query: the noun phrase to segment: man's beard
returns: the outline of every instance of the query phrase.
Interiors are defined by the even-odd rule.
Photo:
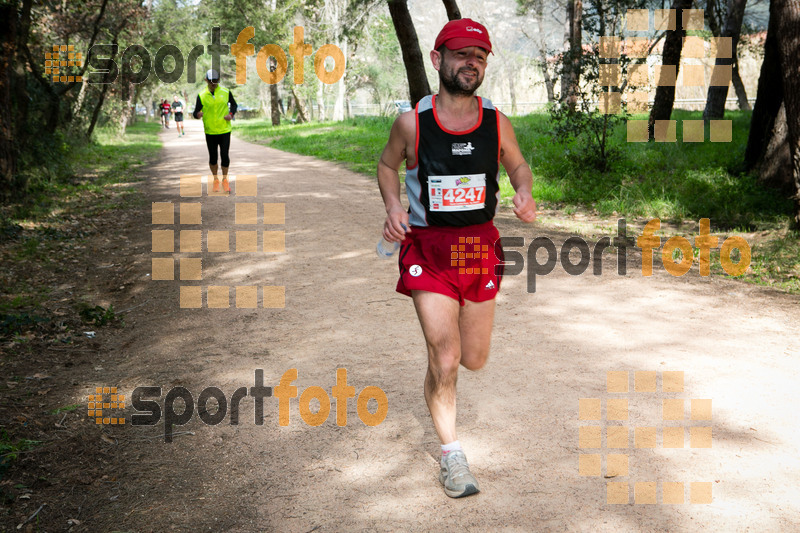
[[[442,66],[439,71],[440,84],[450,93],[456,96],[472,96],[482,83],[482,79],[477,69],[473,69],[469,67],[463,67],[456,72],[448,70],[446,62],[442,61]],[[458,78],[461,72],[473,72],[476,76],[472,82],[466,82]]]

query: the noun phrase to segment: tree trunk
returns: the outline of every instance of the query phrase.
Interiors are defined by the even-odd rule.
[[[132,122],[132,118],[135,117],[135,106],[136,100],[135,95],[137,90],[136,85],[130,82],[122,82],[128,84],[128,86],[123,94],[128,95],[119,99],[123,102],[123,107],[118,122],[118,131],[121,136],[125,134],[127,126]]]
[[[582,0],[567,0],[567,19],[568,49],[564,57],[561,85],[561,100],[567,103],[570,110],[575,111],[579,93],[580,73],[582,54]]]
[[[770,19],[777,18],[776,28],[777,32],[776,41],[779,52],[784,92],[784,101],[789,145],[791,156],[791,172],[794,189],[792,196],[795,204],[795,226],[800,228],[800,0],[772,0],[770,7]]]
[[[763,156],[758,167],[758,175],[761,182],[767,185],[779,189],[789,197],[795,192],[791,169],[791,152],[788,137],[788,129],[785,105],[781,102],[773,123],[769,132],[769,139],[764,148]]]
[[[99,118],[100,112],[102,108],[109,84],[110,83],[104,83],[99,97],[96,103],[92,116],[89,127],[86,134],[86,139],[91,139],[94,130],[96,125]]]
[[[304,123],[309,121],[306,109],[304,104],[297,94],[294,84],[291,84],[291,92],[293,99],[294,104],[296,108],[298,116],[297,121],[299,123]]]
[[[462,18],[459,8],[458,8],[456,0],[443,0],[443,3],[447,12],[448,20],[456,20]]]
[[[508,76],[509,82],[509,87],[511,107],[511,115],[517,115],[516,94],[514,79],[515,77],[514,72],[509,72]]]
[[[262,117],[266,118],[268,114],[269,102],[269,86],[263,83],[259,83],[258,93],[259,101],[259,110]]]
[[[431,93],[417,36],[408,8],[406,0],[389,0],[388,4],[390,13],[397,37],[401,48],[408,81],[410,98],[412,107],[422,98]]]
[[[134,95],[132,99],[133,108],[132,113],[131,119],[128,124],[134,124],[138,119],[138,115],[136,111],[136,106],[140,100],[141,90],[141,84],[136,84],[134,88]]]
[[[720,36],[724,38],[730,37],[732,41],[731,50],[732,50],[731,57],[716,57],[714,71],[721,70],[719,67],[733,66],[736,62],[737,54],[737,49],[744,12],[746,0],[729,0],[727,9],[728,9],[725,23]],[[728,91],[728,85],[723,86],[709,86],[706,105],[703,115],[703,119],[719,119],[723,118]]]
[[[293,115],[294,117],[295,109],[295,98],[290,96],[289,99],[288,105],[286,109],[286,116],[291,122]]]
[[[82,109],[86,93],[88,83],[85,77],[81,84],[81,88],[75,101],[72,107],[72,115],[73,125],[76,125],[80,124],[80,113]]]
[[[554,81],[551,77],[547,61],[548,52],[547,54],[546,34],[543,22],[543,3],[538,3],[538,6],[536,16],[539,32],[538,45],[540,56],[541,68],[547,93],[547,98],[549,103],[555,103]]]
[[[89,127],[87,131],[86,138],[90,141],[97,122],[110,84],[109,79],[110,69],[104,76],[100,95],[95,105]],[[112,42],[112,51],[110,59],[114,61],[119,50],[118,41],[118,35],[122,26],[120,26]]]
[[[269,89],[270,95],[271,121],[273,126],[279,126],[281,113],[280,112],[279,97],[279,93],[278,89],[277,84],[272,84]]]
[[[336,84],[337,87],[336,98],[334,106],[332,119],[335,121],[340,121],[344,120],[345,108],[346,83],[345,81],[347,76],[345,74]],[[345,58],[348,54],[348,41],[346,36],[343,36],[338,44],[339,47],[342,51]]]
[[[766,38],[764,56],[758,81],[757,96],[752,115],[747,146],[745,152],[745,165],[747,169],[758,168],[766,156],[766,151],[775,131],[776,121],[783,102],[783,86],[779,51],[776,43],[777,35],[777,20],[771,16]],[[789,184],[780,176],[776,174],[765,174],[760,172],[760,179],[773,186],[785,187]],[[790,161],[776,165],[776,168],[789,168]],[[775,152],[770,157],[771,165],[775,164]]]
[[[24,0],[18,13],[15,12],[14,18],[19,23],[13,28],[16,33],[14,45],[15,49],[15,54],[12,58],[11,66],[13,70],[10,75],[11,89],[11,118],[13,122],[11,132],[17,154],[21,153],[19,148],[26,146],[29,138],[29,103],[34,99],[30,97],[27,85],[29,75],[26,66],[27,58],[22,50],[27,46],[30,30],[32,0]],[[47,86],[52,89],[52,83]],[[11,5],[17,5],[16,1]]]
[[[718,11],[717,0],[707,0],[705,13],[707,22],[713,36],[715,37],[719,37],[721,33],[720,25],[720,21],[718,21]]]
[[[738,101],[738,105],[740,110],[750,111],[752,109],[749,103],[745,87],[740,75],[738,65],[738,60],[733,64],[732,77],[732,81]]]
[[[674,0],[670,9],[676,9],[676,30],[667,32],[662,55],[661,65],[675,65],[677,76],[680,66],[680,61],[685,33],[682,23],[683,10],[691,8],[693,0]],[[653,138],[654,124],[656,120],[669,120],[673,108],[675,95],[675,86],[662,85],[657,87],[653,106],[650,113],[648,126],[650,138]]]
[[[14,122],[12,114],[12,88],[14,84],[14,64],[16,56],[16,42],[17,32],[16,23],[18,15],[16,2],[0,4],[0,200],[6,200],[14,188],[15,182],[17,155],[17,150],[14,143]]]
[[[324,84],[318,83],[317,98],[318,119],[321,123],[326,120],[326,113],[324,95]]]

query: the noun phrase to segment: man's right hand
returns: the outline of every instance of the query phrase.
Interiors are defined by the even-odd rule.
[[[197,113],[197,117],[198,119],[202,118],[203,114],[202,110]]]
[[[390,210],[385,221],[383,235],[386,240],[392,242],[399,242],[405,239],[406,233],[410,233],[409,224],[409,216],[407,212],[400,207]]]

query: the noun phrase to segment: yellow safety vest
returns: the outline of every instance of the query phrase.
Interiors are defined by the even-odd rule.
[[[205,133],[213,135],[228,133],[232,130],[230,121],[223,120],[229,112],[228,106],[229,94],[229,90],[218,85],[213,95],[206,87],[199,95],[202,106],[204,129]]]

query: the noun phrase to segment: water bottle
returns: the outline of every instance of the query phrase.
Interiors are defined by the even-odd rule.
[[[391,242],[382,237],[378,242],[376,247],[376,251],[378,256],[383,259],[392,259],[400,247],[400,242]]]
[[[399,242],[391,242],[382,237],[377,244],[376,249],[377,254],[380,258],[385,259],[392,259],[401,246]],[[409,231],[406,225],[401,223],[404,230]]]

